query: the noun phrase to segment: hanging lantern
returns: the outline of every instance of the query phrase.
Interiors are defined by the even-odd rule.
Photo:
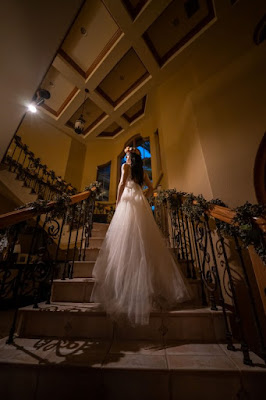
[[[85,123],[86,122],[83,116],[84,112],[84,110],[86,99],[87,93],[90,91],[87,89],[85,89],[85,95],[84,100],[82,105],[82,109],[80,117],[76,120],[74,125],[74,129],[77,134],[81,134],[84,131]]]
[[[81,134],[84,131],[85,121],[82,114],[81,114],[79,118],[75,121],[74,129],[77,134]]]

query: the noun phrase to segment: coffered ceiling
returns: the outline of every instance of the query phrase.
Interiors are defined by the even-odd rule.
[[[177,62],[178,56],[183,49],[199,37],[216,19],[214,6],[211,0],[86,0],[43,81],[41,87],[49,90],[51,96],[40,109],[41,116],[68,134],[85,143],[91,140],[113,140],[138,120],[145,116],[145,105],[149,100],[148,93],[152,87],[169,76],[170,66]],[[84,134],[78,135],[74,132],[74,123],[82,112],[85,120]],[[85,87],[89,90],[84,106]]]

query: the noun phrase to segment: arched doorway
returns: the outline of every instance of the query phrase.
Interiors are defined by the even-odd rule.
[[[131,138],[125,143],[124,148],[127,146],[138,148],[141,154],[141,155],[143,162],[143,168],[147,173],[151,181],[152,181],[151,157],[150,145],[150,141],[149,137],[144,138],[140,135],[136,135]],[[119,154],[118,159],[117,178],[117,182],[119,182],[121,175],[121,167],[126,161],[126,159],[124,151],[123,151]]]

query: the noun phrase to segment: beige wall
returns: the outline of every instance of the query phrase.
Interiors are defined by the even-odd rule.
[[[219,197],[231,206],[236,206],[246,201],[256,202],[253,178],[253,172],[256,154],[266,127],[266,101],[265,97],[266,87],[266,65],[265,48],[254,46],[252,50],[236,60],[206,82],[192,98],[198,129],[214,198]]]
[[[75,186],[79,191],[82,189],[81,185],[86,149],[85,145],[70,137],[35,114],[28,113],[26,116],[17,133],[22,139],[22,143],[29,145],[29,150],[34,152],[35,156],[40,158],[42,163],[46,164],[50,170],[54,170],[57,176],[61,176],[68,182]],[[16,156],[18,156],[19,150],[16,150]]]
[[[156,182],[157,176],[153,134],[158,127],[159,133],[164,177],[163,188],[172,188],[197,194],[201,193],[208,199],[219,197],[232,207],[242,204],[246,201],[256,202],[253,181],[253,170],[256,153],[266,125],[266,103],[264,94],[266,90],[266,54],[264,46],[256,46],[251,42],[247,49],[241,50],[242,54],[235,54],[231,48],[226,65],[222,60],[214,62],[213,68],[203,75],[199,57],[198,64],[199,68],[196,79],[195,67],[185,63],[168,81],[162,84],[148,95],[146,117],[117,139],[97,141],[88,144],[83,177],[83,184],[96,180],[96,166],[112,160],[110,201],[114,201],[117,187],[117,156],[123,148],[125,140],[138,133],[151,138],[152,165],[154,178]]]
[[[212,198],[212,192],[210,184],[198,131],[192,103],[189,94],[191,90],[191,80],[181,78],[181,70],[179,74],[158,88],[156,95],[156,108],[154,111],[157,116],[157,122],[161,144],[161,150],[163,158],[163,170],[166,174],[166,180],[165,184],[166,188],[175,188],[181,191],[192,192],[196,194],[202,193],[207,198]]]
[[[22,142],[28,145],[30,150],[34,152],[35,156],[40,158],[42,163],[46,164],[50,170],[54,170],[57,175],[64,177],[68,160],[72,139],[63,132],[62,132],[48,123],[37,115],[28,113],[23,122],[17,134],[22,137]]]
[[[85,145],[74,139],[72,139],[65,171],[64,179],[68,182],[71,182],[79,191],[83,189],[81,185],[82,181],[82,173],[83,173],[85,157],[86,153],[86,149]]]

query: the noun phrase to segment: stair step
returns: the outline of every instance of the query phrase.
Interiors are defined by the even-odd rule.
[[[95,261],[76,261],[74,262],[73,271],[73,278],[92,278],[92,273],[95,263]]]
[[[93,261],[95,262],[98,256],[99,252],[100,249],[98,248],[86,248],[85,251],[85,257],[86,261]],[[82,253],[83,255],[83,252]]]
[[[52,289],[51,298],[52,302],[62,302],[85,303],[89,303],[92,290],[94,283],[94,278],[74,278],[72,279],[68,279],[62,280],[60,279],[54,280]]]
[[[90,237],[89,240],[89,248],[98,248],[100,249],[103,242],[104,238],[100,237]]]
[[[91,238],[96,238],[94,237],[100,238],[104,238],[106,234],[106,231],[102,229],[101,230],[97,229],[94,229],[94,227],[91,231]]]
[[[73,279],[66,279],[64,280],[60,279],[54,280],[53,284],[51,297],[52,301],[61,302],[81,302],[86,303],[90,302],[90,298],[93,286],[95,281],[92,275],[92,270],[95,262],[75,262],[74,265],[73,275]],[[194,297],[191,301],[187,303],[193,306],[199,306],[202,304],[201,295],[201,286],[199,280],[194,280],[190,279],[188,281],[192,289]]]
[[[113,334],[113,322],[102,310],[100,304],[94,304],[54,302],[51,304],[40,303],[39,308],[35,309],[31,306],[24,307],[19,310],[18,328],[17,332],[20,337],[61,337],[92,338],[111,338]],[[221,310],[215,311],[205,308],[190,308],[166,312],[155,311],[151,313],[149,325],[134,328],[125,324],[117,325],[115,332],[116,337],[122,340],[161,340],[163,333],[166,340],[197,341],[212,343],[219,341],[224,343],[225,337],[223,314]]]
[[[265,393],[266,370],[257,366],[251,368],[243,364],[241,352],[229,352],[224,344],[185,344],[173,341],[165,346],[162,342],[152,341],[129,341],[91,340],[51,339],[47,340],[16,338],[14,345],[6,345],[5,338],[0,341],[0,359],[1,393],[2,399],[51,399],[62,398],[66,400],[84,397],[84,393],[89,393],[89,398],[93,400],[99,399],[114,400],[151,400],[178,400],[211,399],[220,400],[241,398],[243,392],[249,400],[262,400]],[[251,352],[251,357],[257,365],[263,364],[262,360]]]
[[[106,232],[108,230],[109,226],[109,224],[94,222],[93,223],[93,229],[105,231]]]

